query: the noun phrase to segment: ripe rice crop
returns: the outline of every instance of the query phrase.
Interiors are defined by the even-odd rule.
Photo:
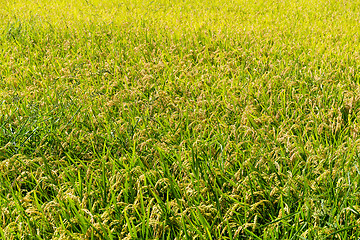
[[[358,239],[360,235],[360,154],[360,117],[360,51],[360,2],[347,0],[290,1],[220,0],[71,0],[15,0],[0,2],[0,239],[348,239]]]

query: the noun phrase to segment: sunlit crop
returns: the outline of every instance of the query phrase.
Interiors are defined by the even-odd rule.
[[[276,239],[358,239],[360,235],[360,136],[360,86],[360,2],[356,0],[282,1],[228,0],[124,0],[6,0],[0,2],[0,239]]]

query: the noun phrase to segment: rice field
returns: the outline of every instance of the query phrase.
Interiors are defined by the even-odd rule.
[[[0,239],[277,239],[360,239],[360,114],[360,0],[288,0],[121,0],[6,0],[0,2]]]

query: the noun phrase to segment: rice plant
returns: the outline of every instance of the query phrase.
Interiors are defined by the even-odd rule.
[[[360,219],[359,189],[360,177],[360,118],[360,88],[359,1],[311,0],[290,1],[156,0],[74,0],[0,1],[0,239],[348,239],[358,239]]]

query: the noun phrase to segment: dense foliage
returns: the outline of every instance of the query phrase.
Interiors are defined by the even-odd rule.
[[[144,0],[111,1],[89,0],[16,0],[0,2],[0,235],[2,239],[323,239],[359,239],[360,209],[359,113],[360,106],[359,65],[360,2],[347,0],[254,1]]]

